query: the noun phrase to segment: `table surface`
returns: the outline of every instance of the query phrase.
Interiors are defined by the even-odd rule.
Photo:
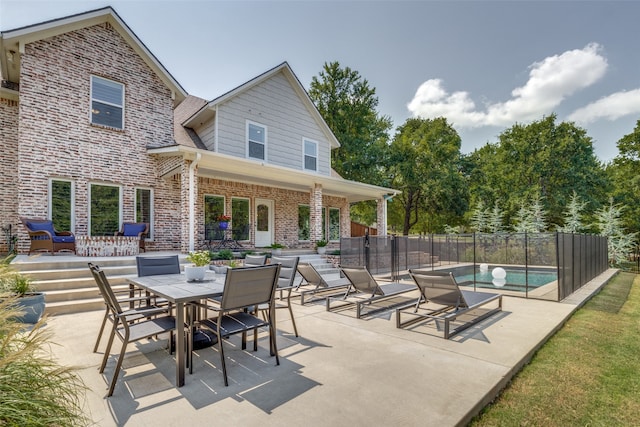
[[[131,283],[149,291],[170,301],[177,303],[184,303],[222,295],[225,281],[225,275],[217,275],[212,272],[207,271],[205,280],[188,282],[184,274],[175,274],[148,276],[129,278]]]

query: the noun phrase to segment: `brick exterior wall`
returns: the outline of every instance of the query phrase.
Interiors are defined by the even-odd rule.
[[[134,220],[134,202],[135,186],[154,188],[155,232],[156,242],[147,246],[153,249],[179,249],[180,229],[165,221],[176,221],[176,205],[179,201],[180,186],[170,178],[160,180],[157,175],[158,161],[146,154],[146,148],[173,145],[173,115],[170,91],[135,52],[110,25],[105,23],[28,44],[22,57],[21,70],[17,162],[20,179],[17,190],[18,216],[46,217],[48,213],[48,181],[52,178],[70,179],[75,183],[75,234],[88,234],[88,189],[91,182],[122,185],[123,203],[123,221]],[[119,131],[90,124],[90,78],[92,74],[125,84],[125,130]],[[20,226],[20,251],[26,251],[29,243],[24,228]]]
[[[147,250],[170,250],[186,252],[189,248],[189,162],[180,158],[147,155],[147,148],[175,145],[173,133],[173,104],[170,91],[113,27],[105,23],[27,44],[21,57],[20,102],[0,99],[0,142],[2,149],[0,183],[0,225],[12,224],[19,237],[18,251],[25,254],[29,247],[28,236],[18,217],[47,217],[49,201],[48,188],[50,179],[70,180],[74,183],[75,214],[73,232],[77,235],[87,235],[89,228],[89,190],[91,183],[117,185],[121,188],[123,221],[135,221],[135,188],[150,188],[153,192],[153,240],[146,243]],[[195,246],[200,249],[204,245],[203,202],[205,193],[225,196],[227,212],[231,212],[232,197],[248,198],[250,202],[251,244],[255,241],[255,198],[274,200],[274,241],[292,248],[312,247],[314,242],[321,238],[321,207],[341,209],[341,236],[350,236],[349,203],[343,198],[323,196],[321,185],[303,192],[197,177],[196,169]],[[125,84],[125,104],[124,131],[90,124],[90,78],[92,74]],[[311,205],[311,242],[298,242],[298,208],[300,204]]]
[[[18,136],[18,102],[12,100],[0,98],[0,186],[0,227],[12,226],[12,233],[14,234],[21,228],[18,216],[17,188],[15,184],[18,182],[18,178],[16,165],[18,160],[18,152],[17,148]],[[8,249],[4,233],[0,234],[0,253],[6,253]]]
[[[308,193],[249,184],[206,178],[199,178],[198,183],[198,195],[196,207],[196,247],[204,247],[204,229],[205,229],[203,208],[205,195],[217,195],[225,197],[226,212],[231,213],[232,197],[249,198],[250,208],[250,217],[249,221],[251,225],[250,233],[251,245],[255,242],[255,199],[258,198],[274,200],[274,241],[282,244],[289,248],[312,248],[313,244],[309,242],[298,242],[298,205],[309,205],[310,199],[315,192],[309,191]],[[350,236],[350,226],[349,205],[345,198],[322,196],[321,190],[317,202],[325,207],[339,208],[341,213],[341,234],[345,237]]]

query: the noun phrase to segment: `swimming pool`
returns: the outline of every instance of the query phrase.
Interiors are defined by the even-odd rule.
[[[496,266],[489,266],[488,270],[481,271],[479,266],[475,268],[475,281],[476,287],[483,288],[500,289],[524,292],[529,291],[548,284],[557,281],[557,272],[555,268],[551,269],[535,269],[531,268],[527,271],[523,268],[510,267],[504,268],[506,272],[506,277],[503,282],[493,278],[492,271]],[[451,269],[457,282],[462,285],[466,282],[473,285],[474,279],[474,272],[472,266]]]

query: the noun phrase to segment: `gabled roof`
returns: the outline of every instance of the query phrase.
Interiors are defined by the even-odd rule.
[[[180,84],[174,78],[111,7],[107,7],[91,11],[10,30],[0,32],[0,73],[3,79],[19,84],[20,68],[20,55],[24,53],[24,46],[29,43],[80,29],[108,22],[115,29],[158,76],[172,92],[175,106],[184,100],[187,94]]]
[[[331,130],[322,117],[303,86],[286,61],[220,96],[209,102],[193,115],[182,123],[184,127],[194,127],[197,123],[208,119],[214,115],[217,106],[234,97],[258,85],[279,73],[283,73],[305,105],[307,109],[317,122],[327,137],[333,149],[340,146],[339,142]]]

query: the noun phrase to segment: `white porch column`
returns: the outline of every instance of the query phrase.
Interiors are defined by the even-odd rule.
[[[383,198],[377,200],[377,236],[387,236],[387,197],[383,195]]]

